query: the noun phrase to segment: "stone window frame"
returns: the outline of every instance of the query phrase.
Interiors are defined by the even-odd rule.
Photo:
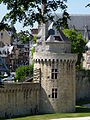
[[[55,98],[56,100],[57,96],[57,88],[52,88],[52,98]]]
[[[57,79],[58,74],[58,70],[56,69],[52,69],[51,79],[52,78],[53,79]]]
[[[57,79],[58,77],[58,63],[53,61],[52,63],[51,70],[51,79]]]

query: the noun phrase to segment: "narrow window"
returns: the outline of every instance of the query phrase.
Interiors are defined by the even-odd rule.
[[[52,89],[52,98],[54,98],[54,89]]]
[[[57,79],[58,77],[58,61],[54,62],[56,61],[53,60],[51,68],[51,79]]]
[[[51,78],[53,79],[57,79],[58,70],[56,69],[52,69],[52,73]]]
[[[55,89],[55,98],[57,98],[57,89]]]
[[[57,88],[53,88],[52,91],[52,98],[57,98]]]
[[[57,73],[58,73],[57,69],[55,69],[55,79],[57,79]]]
[[[54,69],[52,69],[52,79],[54,79]]]

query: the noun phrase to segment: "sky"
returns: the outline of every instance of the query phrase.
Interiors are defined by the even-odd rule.
[[[67,6],[68,6],[67,10],[69,14],[90,14],[90,8],[89,7],[85,7],[90,1],[90,0],[67,0]],[[0,4],[0,22],[2,18],[4,15],[5,15],[7,11],[6,6],[5,6],[2,4]],[[18,22],[15,26],[15,27],[18,33],[20,30],[25,30],[30,28],[23,28],[23,25],[19,23]],[[36,25],[36,23],[34,27],[38,26]],[[59,13],[59,9],[57,12]]]
[[[90,8],[89,7],[85,7],[90,1],[90,0],[67,0],[68,2],[67,3],[68,7],[67,11],[71,14],[90,14]]]

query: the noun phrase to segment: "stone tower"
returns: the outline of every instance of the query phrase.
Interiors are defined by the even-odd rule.
[[[71,54],[71,44],[67,37],[61,32],[63,31],[57,31],[53,25],[53,23],[51,23],[48,28],[48,33],[46,37],[45,32],[46,29],[44,24],[37,37],[37,44],[35,49],[34,58],[34,82],[39,82],[39,80],[41,85],[40,94],[40,113],[47,113],[66,112],[71,112],[75,111],[75,65],[77,58],[78,57],[74,54]],[[37,72],[37,78],[36,75],[35,77],[37,69],[40,72]]]

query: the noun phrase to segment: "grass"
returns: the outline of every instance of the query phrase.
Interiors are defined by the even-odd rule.
[[[24,117],[14,118],[8,119],[4,119],[7,120],[48,120],[56,118],[60,118],[73,117],[81,117],[90,116],[90,108],[87,108],[83,107],[83,104],[89,104],[90,102],[90,100],[79,100],[81,101],[77,101],[76,105],[77,103],[76,108],[76,112],[74,113],[61,113],[51,114],[37,115],[30,116]]]
[[[60,118],[71,117],[82,117],[89,116],[90,115],[90,111],[89,113],[62,113],[52,114],[38,115],[25,117],[18,118],[6,119],[9,120],[48,120],[56,118]]]

